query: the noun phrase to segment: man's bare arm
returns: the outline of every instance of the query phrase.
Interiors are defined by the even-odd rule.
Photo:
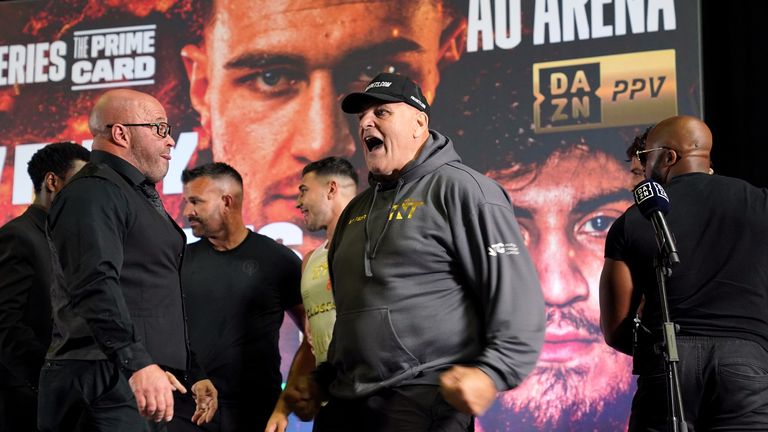
[[[633,300],[633,294],[634,288],[629,268],[624,262],[606,258],[600,280],[600,324],[606,343],[615,349],[628,355],[632,355],[632,330],[637,306]]]

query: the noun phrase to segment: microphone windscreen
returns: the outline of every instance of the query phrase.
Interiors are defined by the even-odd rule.
[[[661,185],[651,180],[645,180],[636,185],[634,191],[634,200],[641,213],[646,219],[650,219],[651,215],[657,211],[667,215],[670,205],[668,197]]]

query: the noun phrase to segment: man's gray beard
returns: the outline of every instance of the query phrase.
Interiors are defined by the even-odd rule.
[[[612,384],[597,389],[589,385],[596,375],[601,373],[599,367],[607,361],[619,361],[616,353],[612,352],[607,355],[598,355],[599,362],[574,366],[561,366],[537,367],[518,389],[502,394],[500,398],[503,409],[514,411],[514,416],[528,417],[528,422],[540,430],[551,429],[558,425],[575,423],[586,417],[595,417],[604,411],[606,402],[610,402],[628,391],[631,383],[631,375],[629,369],[625,375],[618,376]]]

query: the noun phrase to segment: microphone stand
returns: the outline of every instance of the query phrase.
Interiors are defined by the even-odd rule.
[[[654,260],[661,308],[663,335],[664,335],[663,348],[665,364],[668,410],[669,431],[676,432],[688,432],[687,424],[685,420],[679,376],[678,364],[679,360],[676,338],[676,325],[671,321],[667,297],[666,278],[672,275],[672,265],[679,263],[679,258],[677,252],[672,244],[665,239],[672,239],[665,223],[659,223],[654,217],[653,222],[659,247],[659,253]]]

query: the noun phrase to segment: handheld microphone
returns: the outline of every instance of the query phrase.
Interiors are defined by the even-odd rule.
[[[666,257],[671,266],[680,262],[678,251],[671,233],[665,219],[664,215],[668,213],[670,206],[669,200],[665,191],[661,185],[651,180],[644,180],[637,185],[634,190],[634,200],[639,210],[644,217],[652,222],[656,235],[656,239],[660,250]]]

